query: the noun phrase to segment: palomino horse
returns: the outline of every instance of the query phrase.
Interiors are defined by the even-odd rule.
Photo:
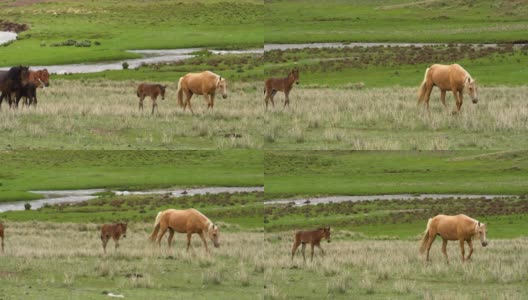
[[[292,88],[294,83],[299,84],[299,70],[296,68],[289,72],[288,76],[284,78],[270,78],[265,81],[265,89],[264,89],[266,109],[268,108],[268,104],[269,100],[274,108],[274,97],[278,90],[285,93],[285,98],[284,107],[289,106],[289,94]]]
[[[467,71],[457,64],[446,65],[435,64],[425,70],[424,79],[420,87],[418,104],[423,103],[429,112],[429,101],[431,92],[434,86],[437,86],[441,91],[441,101],[445,108],[448,109],[447,105],[445,101],[446,91],[451,90],[456,100],[456,104],[457,110],[452,113],[459,113],[462,105],[463,96],[463,92],[466,92],[471,97],[474,104],[478,103],[478,94],[476,81],[471,77]]]
[[[10,106],[13,105],[12,94],[16,93],[21,89],[28,84],[29,80],[29,71],[28,67],[20,66],[16,67],[12,67],[9,71],[5,72],[0,72],[0,93],[1,91],[0,100],[0,107],[4,97],[6,98]]]
[[[0,236],[1,242],[0,240],[1,244],[1,251],[3,254],[4,250],[4,227],[2,223],[0,223]]]
[[[157,110],[157,103],[156,101],[158,96],[160,95],[163,101],[165,98],[165,91],[167,86],[166,85],[154,84],[149,84],[141,83],[137,88],[137,95],[139,98],[139,109],[143,111],[143,101],[146,96],[150,96],[150,97],[152,101],[152,110],[151,114],[153,114],[155,109]]]
[[[198,234],[202,240],[206,253],[209,253],[205,236],[207,236],[213,243],[216,248],[220,247],[219,240],[219,227],[216,225],[196,209],[179,210],[171,209],[159,212],[157,215],[154,229],[150,237],[151,242],[156,240],[161,247],[161,239],[168,229],[169,231],[168,244],[170,249],[172,245],[172,240],[175,232],[187,234],[187,252],[191,244],[191,238],[194,233]]]
[[[209,71],[205,71],[200,73],[190,73],[180,78],[178,84],[177,96],[179,105],[183,106],[184,112],[188,105],[192,114],[193,112],[190,101],[193,94],[202,95],[206,98],[208,103],[207,107],[213,109],[216,90],[221,90],[223,99],[227,99],[227,85],[226,80],[219,75]],[[186,97],[185,102],[183,102],[183,97],[184,93]]]
[[[127,225],[126,223],[118,223],[114,224],[104,224],[101,228],[101,237],[104,253],[106,253],[106,248],[107,244],[111,237],[114,241],[115,245],[115,249],[116,251],[119,246],[119,240],[122,234],[123,238],[125,238],[126,237]]]
[[[463,262],[470,259],[473,252],[473,245],[472,241],[474,237],[478,237],[480,240],[483,247],[486,247],[488,243],[486,237],[487,229],[486,224],[480,222],[465,215],[461,214],[456,216],[438,215],[428,220],[428,221],[426,230],[421,241],[420,253],[427,251],[426,260],[429,261],[429,254],[431,246],[437,235],[439,235],[443,238],[442,251],[448,263],[449,263],[446,247],[449,240],[454,241],[458,240],[460,244],[462,259]],[[464,242],[468,243],[470,250],[469,254],[466,259],[465,255]]]
[[[326,239],[328,243],[331,241],[330,236],[330,227],[323,227],[316,230],[306,231],[296,231],[294,238],[294,243],[292,249],[292,254],[291,259],[293,260],[295,254],[300,244],[302,244],[302,255],[305,262],[305,251],[306,243],[310,243],[311,249],[311,261],[313,261],[314,250],[314,246],[317,246],[321,251],[323,255],[325,254],[324,250],[321,248],[320,243],[322,239]]]

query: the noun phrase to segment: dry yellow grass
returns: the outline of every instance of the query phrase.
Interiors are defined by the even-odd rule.
[[[327,256],[321,256],[317,250],[313,262],[303,263],[302,256],[299,251],[293,262],[289,259],[292,240],[292,231],[283,233],[266,234],[265,261],[265,285],[271,287],[269,297],[277,299],[301,297],[319,299],[330,297],[358,298],[369,297],[384,299],[390,298],[421,299],[525,299],[528,295],[528,289],[525,284],[528,279],[528,258],[525,254],[528,250],[528,239],[502,240],[491,240],[487,249],[477,245],[471,262],[462,265],[458,244],[454,242],[448,244],[448,254],[451,259],[451,264],[446,264],[440,251],[441,243],[437,241],[431,250],[432,262],[426,263],[424,258],[418,254],[418,241],[387,240],[383,241],[361,240],[353,241],[340,239],[344,236],[337,231],[332,242],[322,244]]]
[[[450,114],[454,107],[454,102],[451,95],[446,96],[450,111],[446,113],[439,99],[439,93],[435,88],[431,100],[431,115],[425,113],[423,107],[417,105],[417,88],[394,87],[352,90],[348,89],[330,89],[326,88],[310,89],[295,88],[291,94],[291,109],[282,110],[283,94],[276,95],[277,108],[265,115],[266,128],[264,134],[267,148],[276,149],[335,149],[380,150],[418,149],[429,150],[462,149],[525,149],[528,145],[524,136],[528,127],[528,87],[480,87],[480,102],[474,106],[466,97],[460,114],[455,116]]]
[[[263,234],[258,232],[221,233],[221,248],[212,248],[209,255],[205,254],[199,237],[193,237],[193,251],[187,253],[184,246],[185,235],[176,234],[173,251],[169,252],[165,237],[161,251],[148,240],[152,224],[130,224],[126,238],[122,239],[118,251],[113,251],[114,243],[110,241],[107,255],[103,254],[97,224],[66,224],[34,222],[20,223],[9,221],[6,225],[6,254],[0,256],[0,293],[10,299],[17,299],[26,295],[59,299],[69,297],[88,299],[99,297],[103,291],[123,294],[129,299],[144,299],[144,297],[171,297],[206,299],[214,295],[230,295],[235,298],[252,299],[262,292],[263,271],[259,266],[262,259],[262,247]]]
[[[49,88],[38,91],[39,104],[37,108],[12,110],[4,103],[0,112],[0,130],[3,134],[0,140],[0,146],[16,148],[89,149],[201,149],[260,148],[262,144],[262,105],[256,105],[256,84],[242,83],[229,83],[229,97],[225,100],[216,96],[214,111],[207,111],[204,96],[194,96],[192,102],[195,113],[194,117],[177,106],[176,95],[177,83],[169,83],[165,101],[158,98],[159,113],[151,116],[151,99],[145,99],[145,111],[139,111],[136,90],[138,82],[55,80]]]

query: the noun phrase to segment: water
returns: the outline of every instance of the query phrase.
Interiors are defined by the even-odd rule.
[[[511,195],[484,195],[462,194],[399,194],[395,195],[371,195],[349,196],[333,196],[313,198],[283,199],[279,199],[267,201],[263,204],[268,205],[282,205],[291,203],[296,206],[316,205],[321,203],[323,204],[327,203],[352,202],[368,201],[379,200],[383,201],[392,200],[413,200],[436,199],[456,198],[465,199],[479,199],[483,198],[489,200],[496,198],[515,197]]]
[[[129,69],[134,69],[139,67],[144,64],[151,64],[175,62],[195,57],[192,53],[203,49],[200,48],[187,48],[185,49],[150,50],[129,50],[128,52],[139,54],[143,56],[142,58],[105,62],[91,62],[76,64],[37,66],[31,66],[31,69],[42,69],[46,68],[51,74],[90,73],[100,72],[108,70],[123,70],[122,64],[125,62],[129,64]],[[209,51],[215,55],[236,54],[256,54],[263,53],[263,49],[251,49],[249,50],[211,50]],[[0,70],[8,70],[10,67],[2,67]]]
[[[24,204],[27,203],[31,204],[31,209],[37,209],[42,207],[47,204],[50,205],[65,203],[74,203],[81,202],[97,198],[99,197],[93,194],[105,191],[104,189],[85,189],[81,190],[42,191],[30,191],[43,196],[44,198],[37,200],[0,203],[0,213],[8,211],[24,210]],[[257,192],[264,191],[264,187],[208,187],[204,188],[180,189],[166,189],[143,191],[111,191],[119,195],[137,195],[160,194],[170,194],[174,197],[181,197],[187,195],[197,195],[225,193],[248,192]]]
[[[0,31],[0,45],[4,44],[13,40],[16,40],[17,36],[17,34],[13,32],[6,32]]]
[[[396,47],[408,47],[415,46],[413,47],[436,46],[446,46],[449,44],[441,43],[374,43],[355,42],[353,43],[313,43],[291,44],[266,44],[264,47],[264,51],[277,50],[304,49],[302,48],[334,48],[357,47],[376,47],[380,46],[389,47],[387,46]],[[494,48],[500,46],[497,44],[467,44],[476,47],[489,47]],[[524,46],[528,44],[515,44],[514,47],[520,47]]]

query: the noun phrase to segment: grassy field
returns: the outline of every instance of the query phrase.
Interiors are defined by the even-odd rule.
[[[167,0],[146,2],[133,0],[119,1],[115,0],[75,1],[65,1],[37,2],[33,4],[20,6],[6,1],[0,2],[0,19],[29,24],[31,29],[19,35],[19,40],[1,49],[0,66],[24,64],[35,65],[73,63],[91,61],[103,61],[136,57],[137,55],[125,52],[130,49],[163,49],[201,47],[224,48],[242,48],[261,47],[263,42],[263,3],[255,0],[231,1],[204,0],[200,1],[183,0],[176,2]],[[55,46],[68,40],[82,41],[89,40],[91,47]]]
[[[254,186],[263,184],[262,163],[262,152],[245,150],[227,151],[42,151],[17,151],[2,151],[2,168],[0,172],[0,201],[26,200],[40,197],[27,191],[32,190],[82,189],[93,188],[118,188],[130,190],[137,190],[177,186],[189,187],[196,186]]]
[[[266,29],[264,33],[265,43],[340,42],[344,41],[439,42],[509,42],[527,39],[525,33],[528,26],[525,16],[528,11],[526,1],[496,1],[492,0],[472,1],[451,0],[447,1],[431,0],[425,1],[403,0],[381,1],[360,0],[348,1],[339,0],[323,1],[308,0],[298,1],[270,0],[265,3],[264,25]]]
[[[119,149],[127,150],[146,149],[164,149],[177,150],[188,149],[205,150],[210,149],[261,148],[263,144],[262,133],[262,117],[263,105],[256,105],[257,86],[253,83],[231,82],[228,87],[228,98],[216,97],[214,110],[208,110],[204,96],[194,96],[192,102],[194,115],[178,106],[176,97],[177,83],[164,81],[168,86],[165,100],[158,99],[158,113],[151,115],[151,99],[145,99],[145,111],[139,111],[136,89],[139,82],[131,81],[108,82],[104,80],[73,81],[53,80],[51,87],[39,92],[39,107],[28,109],[22,107],[16,110],[4,108],[1,112],[0,129],[3,133],[0,139],[0,148],[29,149]]]
[[[283,96],[279,94],[274,101],[279,106],[265,114],[265,125],[264,140],[266,149],[316,149],[320,150],[337,149],[370,150],[449,150],[472,149],[477,150],[524,149],[528,146],[523,138],[526,130],[528,114],[525,95],[528,91],[526,87],[480,87],[479,92],[479,104],[472,104],[466,96],[461,113],[454,115],[450,114],[455,108],[453,96],[450,92],[445,99],[448,105],[447,112],[440,102],[440,93],[434,89],[430,101],[431,111],[429,115],[422,106],[417,105],[417,88],[398,87],[365,89],[297,88],[290,94],[290,108],[282,109]]]
[[[528,187],[525,180],[528,168],[528,153],[524,151],[503,151],[497,152],[465,151],[332,151],[266,151],[264,159],[264,166],[266,198],[271,199],[294,195],[312,196],[321,195],[365,195],[415,193],[488,194],[526,194]]]
[[[323,257],[316,252],[313,262],[302,263],[302,257],[299,253],[293,262],[290,259],[292,232],[271,233],[266,235],[266,242],[264,267],[265,297],[272,299],[290,299],[294,298],[313,299],[329,298],[334,299],[395,299],[525,299],[528,295],[528,290],[525,285],[527,278],[526,267],[528,262],[522,253],[528,250],[528,243],[526,239],[495,240],[488,234],[489,246],[483,249],[477,242],[471,262],[462,265],[458,243],[449,243],[448,248],[451,264],[446,264],[440,251],[441,243],[437,240],[431,250],[432,263],[424,263],[425,258],[418,255],[418,241],[398,241],[390,240],[374,241],[370,240],[354,241],[347,238],[344,232],[334,232],[332,242],[321,244],[327,254]]]
[[[519,64],[528,63],[528,46],[514,46],[510,44],[503,44],[496,47],[461,45],[450,44],[419,47],[397,46],[386,47],[380,46],[366,48],[359,46],[340,48],[272,50],[266,51],[264,55],[265,65],[264,69],[266,76],[283,77],[292,67],[298,67],[301,72],[301,86],[315,88],[341,88],[346,89],[380,87],[408,86],[416,87],[422,82],[426,68],[435,63],[444,64],[458,63],[464,67],[477,81],[480,86],[525,86],[528,71],[518,68]]]

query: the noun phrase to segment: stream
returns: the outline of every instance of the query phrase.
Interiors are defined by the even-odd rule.
[[[99,197],[93,194],[105,191],[111,191],[118,195],[137,195],[160,194],[169,194],[174,197],[210,194],[212,194],[246,192],[259,192],[264,191],[264,187],[205,187],[201,188],[196,188],[182,189],[178,188],[168,189],[163,189],[143,191],[123,191],[103,189],[89,189],[71,190],[49,191],[30,191],[43,196],[42,199],[26,201],[6,202],[0,204],[0,213],[8,211],[25,210],[24,206],[27,202],[31,205],[31,209],[37,209],[42,207],[45,205],[51,205],[65,203],[72,203],[81,202],[97,198]]]

